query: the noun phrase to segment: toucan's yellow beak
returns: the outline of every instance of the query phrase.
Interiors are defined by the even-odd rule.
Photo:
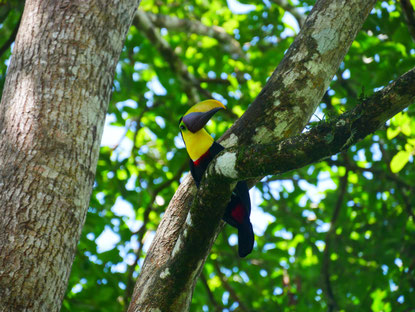
[[[201,102],[194,105],[188,110],[184,116],[185,116],[190,113],[196,112],[200,112],[204,113],[216,108],[226,109],[226,108],[222,103],[218,101],[213,99],[209,99]]]
[[[221,102],[212,99],[210,100],[203,101],[191,107],[182,118],[184,124],[186,125],[187,129],[194,133],[202,129],[213,115],[218,111],[222,109],[227,109]]]

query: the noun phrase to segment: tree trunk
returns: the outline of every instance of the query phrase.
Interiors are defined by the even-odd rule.
[[[1,210],[0,227],[0,311],[58,311],[61,305],[78,241],[85,218],[94,178],[104,120],[110,96],[115,67],[122,48],[124,39],[139,1],[135,0],[121,1],[41,1],[27,0],[20,28],[16,40],[0,107],[0,206]]]
[[[320,0],[316,4],[296,39],[262,91],[244,114],[224,136],[222,143],[225,147],[269,143],[299,133],[311,117],[356,35],[376,1],[344,0]],[[194,286],[217,233],[220,217],[226,207],[220,200],[230,195],[230,188],[223,179],[215,182],[208,178],[199,191],[197,201],[192,203],[195,194],[193,184],[189,176],[181,185],[169,205],[160,224],[143,266],[142,271],[135,288],[129,311],[188,311]],[[208,191],[214,189],[221,192],[209,197]]]

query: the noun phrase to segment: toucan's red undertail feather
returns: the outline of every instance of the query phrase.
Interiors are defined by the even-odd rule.
[[[241,203],[238,203],[231,212],[231,216],[239,223],[243,223],[243,221],[245,214],[245,209]]]

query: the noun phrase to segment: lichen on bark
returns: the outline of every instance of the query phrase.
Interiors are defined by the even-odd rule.
[[[329,121],[324,120],[305,133],[272,143],[233,147],[223,150],[213,162],[212,166],[217,174],[223,175],[227,178],[235,180],[233,172],[238,172],[237,180],[255,179],[264,175],[284,173],[323,159],[346,149],[380,128],[389,119],[415,101],[415,69],[412,69],[383,89],[362,101],[353,109]],[[221,170],[222,163],[218,161],[220,157],[229,154],[236,154],[236,162],[228,163],[226,170]],[[230,164],[235,164],[235,168],[229,168]]]

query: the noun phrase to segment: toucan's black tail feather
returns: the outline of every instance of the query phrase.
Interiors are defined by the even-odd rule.
[[[254,242],[254,234],[251,222],[247,218],[242,224],[238,226],[238,253],[240,257],[244,257],[251,253],[253,248]]]

